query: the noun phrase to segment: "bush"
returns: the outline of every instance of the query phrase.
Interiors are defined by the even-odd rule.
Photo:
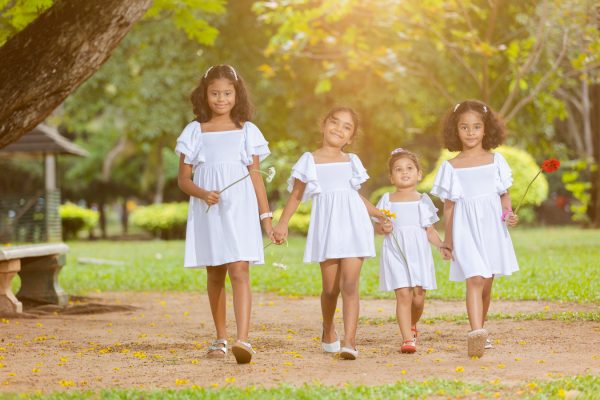
[[[67,202],[59,207],[59,212],[61,219],[63,238],[65,240],[76,238],[81,230],[89,230],[93,228],[97,225],[99,218],[99,213],[93,210],[81,207],[69,202]]]
[[[513,184],[509,191],[513,203],[513,207],[516,207],[518,202],[525,192],[527,186],[540,169],[540,167],[529,153],[513,147],[505,146],[501,146],[494,150],[504,156],[512,171],[513,175]],[[530,222],[534,220],[535,216],[532,208],[541,204],[548,196],[548,181],[542,173],[536,180],[530,188],[528,193],[519,212],[521,222]],[[418,191],[427,193],[431,191],[436,174],[443,161],[453,158],[457,153],[450,152],[447,150],[443,150],[436,163],[434,170],[427,174],[418,186]],[[370,199],[375,205],[383,193],[396,190],[393,186],[381,187],[373,192]]]
[[[150,233],[154,236],[163,239],[181,239],[185,238],[188,210],[188,202],[181,202],[179,203],[168,203],[137,207],[132,214],[131,219],[133,224]]]
[[[311,203],[305,203],[301,203],[297,210],[292,217],[289,222],[289,232],[307,235],[310,221],[311,207]],[[275,220],[279,220],[284,209],[282,208],[276,210],[273,214]]]

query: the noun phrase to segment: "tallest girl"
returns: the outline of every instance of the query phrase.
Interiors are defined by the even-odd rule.
[[[501,153],[490,151],[502,143],[505,133],[503,123],[486,104],[480,101],[468,100],[458,104],[450,110],[445,120],[443,129],[445,146],[449,151],[460,151],[456,157],[441,164],[431,192],[444,201],[445,238],[444,251],[451,251],[453,258],[450,270],[450,281],[466,281],[466,306],[471,329],[468,335],[468,356],[482,357],[485,348],[491,348],[491,343],[484,325],[489,307],[494,276],[510,275],[519,269],[507,226],[516,226],[519,217],[512,213],[511,202],[508,190],[512,183],[512,171]]]
[[[251,295],[249,279],[249,264],[262,264],[264,259],[261,226],[268,236],[272,237],[271,217],[265,187],[259,169],[260,162],[270,154],[267,142],[258,128],[250,122],[251,106],[243,80],[233,67],[228,65],[217,65],[209,68],[203,76],[198,87],[192,92],[191,99],[196,119],[187,125],[177,140],[176,151],[180,156],[178,182],[180,189],[190,196],[190,202],[186,236],[185,267],[207,268],[207,290],[217,337],[208,350],[208,356],[213,358],[224,357],[227,353],[225,279],[229,273],[233,294],[233,302],[237,328],[237,341],[231,349],[238,363],[249,363],[254,351],[248,340],[251,305]],[[224,190],[229,184],[239,182]]]

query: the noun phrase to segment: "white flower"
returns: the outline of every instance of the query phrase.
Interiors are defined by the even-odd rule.
[[[272,166],[267,169],[267,171],[266,182],[268,183],[272,182],[273,178],[275,177],[276,171],[274,167]]]
[[[285,270],[287,270],[288,267],[285,264],[277,262],[274,262],[273,265],[274,267],[279,268]]]

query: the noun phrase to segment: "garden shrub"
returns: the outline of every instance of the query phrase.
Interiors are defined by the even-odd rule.
[[[68,202],[59,207],[59,212],[61,219],[62,231],[64,240],[76,238],[81,231],[93,229],[97,224],[99,219],[99,215],[98,211],[93,210],[78,206],[72,203]]]
[[[133,224],[150,233],[155,237],[168,240],[171,239],[181,239],[185,238],[188,210],[188,202],[180,202],[178,203],[167,203],[150,205],[137,207],[132,214],[131,219]]]

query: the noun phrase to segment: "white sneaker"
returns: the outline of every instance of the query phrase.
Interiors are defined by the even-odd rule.
[[[321,342],[322,348],[324,352],[331,353],[338,353],[340,350],[340,340],[338,339],[337,341],[330,343]]]
[[[340,342],[339,338],[335,341],[330,343],[326,343],[322,341],[321,343],[323,351],[327,353],[338,353],[340,350],[341,345]],[[323,333],[322,335],[322,340],[323,338]],[[337,333],[336,331],[336,335],[337,337]]]
[[[358,350],[347,347],[342,347],[340,351],[340,358],[348,360],[355,360],[358,356]]]
[[[493,347],[492,342],[490,338],[487,338],[485,342],[484,348],[487,349],[492,349]]]

